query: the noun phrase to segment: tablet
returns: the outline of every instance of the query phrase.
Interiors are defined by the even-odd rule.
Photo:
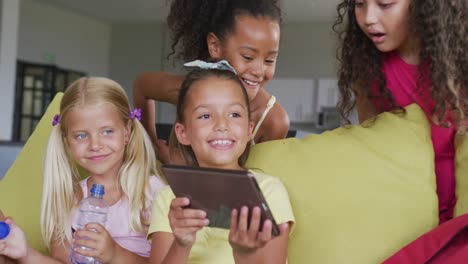
[[[261,218],[260,231],[265,220],[268,219],[272,222],[272,235],[279,236],[279,229],[267,204],[255,178],[254,174],[248,171],[238,170],[231,170],[171,165],[163,165],[162,169],[165,177],[176,197],[186,197],[190,199],[190,203],[189,208],[205,210],[210,221],[208,226],[229,229],[232,209],[239,209],[243,206],[248,206],[250,213],[253,207],[257,206],[262,210]]]

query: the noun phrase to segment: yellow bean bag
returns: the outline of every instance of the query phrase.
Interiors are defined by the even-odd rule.
[[[48,139],[52,126],[53,115],[59,113],[60,103],[63,93],[58,93],[53,100],[31,136],[28,140],[5,176],[0,182],[0,208],[6,216],[12,216],[16,222],[25,232],[29,242],[32,247],[42,252],[46,252],[46,247],[42,240],[40,232],[40,217],[43,177],[42,178],[43,159]]]
[[[425,115],[417,105],[411,105],[406,108],[408,114],[401,116],[389,113],[380,114],[374,125],[367,128],[356,126],[349,128],[341,128],[318,135],[311,135],[303,139],[286,139],[258,144],[253,147],[247,166],[280,178],[287,188],[296,218],[296,226],[290,240],[289,249],[289,263],[352,264],[380,263],[404,246],[438,224],[438,202],[436,192],[434,166],[434,157],[430,135],[429,125]]]
[[[312,135],[302,140],[290,139],[259,144],[254,147],[248,165],[281,178],[288,189],[297,221],[296,227],[290,241],[289,252],[289,263],[379,263],[409,242],[436,225],[438,221],[432,146],[430,142],[428,125],[423,112],[416,106],[409,106],[407,115],[403,117],[387,114],[380,116],[375,125],[369,128],[355,127],[348,129],[342,128],[319,135]],[[0,184],[0,208],[7,215],[11,215],[24,230],[31,245],[42,252],[46,250],[41,238],[39,225],[42,188],[42,162],[53,116],[58,112],[62,94],[57,94],[40,122]]]
[[[456,217],[468,213],[468,134],[466,135],[456,135],[455,146],[455,168],[456,186],[456,190],[457,202],[454,211],[454,217]]]

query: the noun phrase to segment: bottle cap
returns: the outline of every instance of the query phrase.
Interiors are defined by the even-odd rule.
[[[104,193],[104,185],[98,184],[93,184],[93,185],[90,192],[94,194],[100,195],[104,195],[105,191]]]
[[[3,239],[7,237],[10,232],[10,228],[8,224],[4,222],[0,222],[0,239]]]

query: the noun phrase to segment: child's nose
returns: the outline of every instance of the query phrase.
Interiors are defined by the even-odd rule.
[[[90,141],[91,145],[90,146],[92,150],[100,150],[102,148],[102,144],[101,139],[97,136],[92,136]]]
[[[223,132],[228,130],[228,126],[227,121],[225,118],[219,118],[216,123],[215,130],[218,131]]]
[[[265,66],[263,62],[264,61],[258,60],[252,64],[251,73],[256,77],[260,77],[264,76],[265,68]]]
[[[378,19],[378,11],[374,5],[367,5],[365,12],[365,21],[367,25],[371,25],[377,23]]]

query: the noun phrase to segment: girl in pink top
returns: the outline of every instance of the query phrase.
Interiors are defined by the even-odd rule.
[[[44,255],[28,246],[25,235],[12,219],[7,219],[12,231],[8,238],[0,241],[0,254],[21,263],[39,263],[43,264],[70,263],[69,255],[72,249],[82,255],[93,257],[98,263],[149,263],[150,245],[146,238],[151,216],[152,203],[157,191],[164,183],[154,176],[157,172],[156,160],[150,139],[140,122],[141,114],[138,110],[131,110],[129,101],[122,87],[111,79],[96,77],[82,77],[67,88],[61,100],[60,111],[51,121],[53,127],[50,134],[45,155],[43,177],[43,192],[41,214],[41,233],[51,256]],[[89,223],[77,231],[77,211],[80,203],[88,194],[94,182],[105,186],[104,201],[110,206],[106,226],[96,223]],[[89,177],[81,181],[77,166],[87,170]]]
[[[338,85],[341,93],[341,98],[338,108],[347,122],[350,113],[356,106],[360,122],[373,117],[384,111],[397,111],[410,104],[416,103],[423,109],[431,123],[432,140],[435,154],[435,168],[439,206],[440,223],[452,218],[455,201],[454,150],[454,135],[468,111],[465,94],[468,87],[468,52],[465,52],[468,42],[466,35],[468,29],[467,16],[467,4],[465,0],[442,1],[438,0],[343,0],[338,6],[338,18],[334,25],[334,30],[340,34],[341,45],[338,56],[340,61]]]
[[[131,228],[131,220],[129,216],[131,213],[131,208],[127,197],[121,197],[118,201],[111,205],[109,207],[105,229],[115,243],[121,247],[142,257],[149,258],[150,254],[151,246],[148,241],[146,233],[137,232]],[[149,179],[150,193],[149,191],[146,198],[151,202],[159,190],[163,188],[165,184],[155,176],[150,176]],[[78,230],[78,222],[79,212],[78,208],[73,208],[71,215],[71,225],[73,230]],[[83,198],[88,197],[88,187],[92,179],[89,177],[80,182],[80,186],[84,194]],[[151,214],[149,210],[144,215],[145,219],[151,219]]]

